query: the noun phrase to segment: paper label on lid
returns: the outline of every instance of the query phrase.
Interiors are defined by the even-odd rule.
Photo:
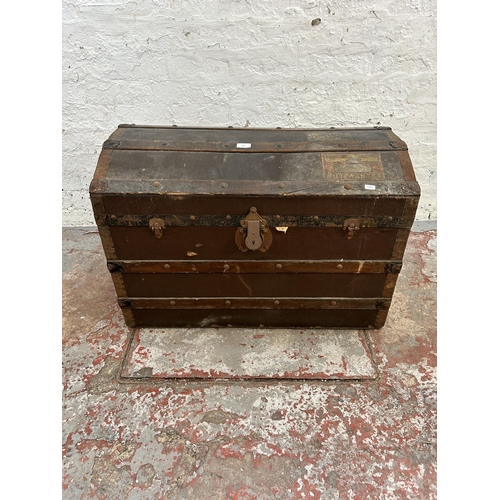
[[[365,184],[364,188],[368,190],[375,190],[376,188],[376,186],[375,185],[371,185]]]
[[[385,180],[385,173],[381,157],[379,152],[326,152],[321,154],[324,180],[329,181],[338,182],[357,181],[378,181]]]
[[[236,146],[238,148],[251,148],[251,143],[237,143]]]

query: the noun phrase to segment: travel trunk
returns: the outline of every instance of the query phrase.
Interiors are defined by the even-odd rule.
[[[108,264],[127,325],[158,327],[291,327],[380,328],[386,320],[420,194],[406,144],[387,127],[311,129],[196,128],[120,125],[104,144],[90,188],[91,201]]]

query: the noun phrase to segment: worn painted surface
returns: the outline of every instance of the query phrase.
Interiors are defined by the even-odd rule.
[[[375,378],[377,373],[363,332],[354,331],[281,329],[217,329],[213,328],[161,329],[140,328],[135,331],[125,360],[122,376],[135,378],[142,377],[158,379],[203,377],[204,378],[279,378],[334,379],[356,379]]]
[[[286,0],[214,0],[210,2],[195,0],[157,2],[153,0],[67,0],[62,4],[63,174],[63,224],[84,226],[94,224],[87,192],[102,144],[119,123],[162,125],[269,127],[308,127],[389,125],[407,143],[423,193],[417,216],[418,220],[436,220],[436,22],[437,0],[380,0],[376,2],[327,0],[290,1]]]
[[[378,379],[365,381],[186,381],[135,381],[119,379],[119,371],[129,333],[122,319],[96,229],[64,229],[63,348],[63,498],[68,499],[329,499],[436,499],[436,231],[412,233],[386,326],[381,331],[370,331],[375,361],[380,373]]]

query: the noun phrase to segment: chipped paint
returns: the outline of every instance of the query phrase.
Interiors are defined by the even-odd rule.
[[[149,376],[158,379],[199,377],[206,378],[286,378],[330,379],[374,379],[377,375],[363,332],[356,331],[261,329],[159,329],[143,328],[136,331],[130,351],[125,360],[122,377],[145,378],[145,367],[149,368]]]
[[[436,499],[436,403],[435,232],[412,233],[386,327],[370,332],[371,350],[380,375],[373,380],[193,380],[125,379],[120,376],[129,332],[120,313],[98,236],[74,229],[64,231],[63,344],[63,498],[108,499],[192,499],[215,498],[248,499],[352,499],[357,500],[415,498]],[[292,363],[320,348],[321,339],[307,330],[302,336],[310,340],[293,346],[282,339],[290,358],[271,359],[276,351],[261,351],[259,367],[282,361]],[[137,349],[136,369],[148,368],[150,351]],[[243,342],[266,345],[266,330],[259,330]],[[341,369],[349,368],[349,357],[337,359]],[[205,344],[206,351],[216,352],[216,346]],[[193,364],[203,358],[193,351]],[[198,341],[184,330],[193,346]]]

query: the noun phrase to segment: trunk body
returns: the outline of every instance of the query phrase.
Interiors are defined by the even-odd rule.
[[[204,326],[380,328],[385,322],[420,195],[406,144],[386,127],[351,129],[276,129],[192,128],[121,125],[104,144],[90,189],[94,213],[121,308],[128,326]]]

